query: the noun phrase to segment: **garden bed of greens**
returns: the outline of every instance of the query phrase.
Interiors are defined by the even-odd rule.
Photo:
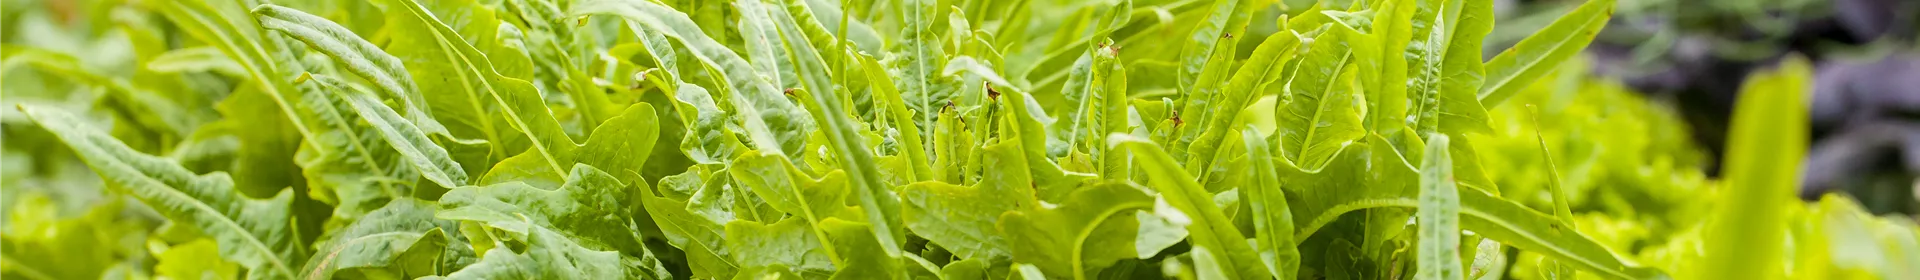
[[[414,278],[505,279],[1572,279],[1914,279],[1920,276],[1920,235],[1910,217],[1873,217],[1844,196],[1804,202],[1794,197],[1807,129],[1808,64],[1794,58],[1749,79],[1738,105],[1721,177],[1703,175],[1704,157],[1671,111],[1591,74],[1579,53],[1609,21],[1615,0],[1588,0],[1505,50],[1483,44],[1494,23],[1492,0],[1350,0],[1299,7],[1266,0],[966,1],[698,0],[394,0],[361,1],[161,0],[58,2],[60,8],[8,5],[13,22],[60,24],[48,11],[65,9],[85,23],[65,40],[3,46],[7,104],[20,104],[5,115],[5,232],[0,273],[11,279],[410,279]]]

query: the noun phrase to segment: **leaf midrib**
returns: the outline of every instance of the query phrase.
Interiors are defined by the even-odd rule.
[[[1415,117],[1415,129],[1424,131],[1429,124],[1437,129],[1440,112],[1440,98],[1444,72],[1444,58],[1447,37],[1442,37],[1435,41],[1431,32],[1439,31],[1440,25],[1429,29],[1427,40],[1419,42],[1427,46],[1420,49],[1424,51],[1421,58],[1420,71],[1416,80],[1419,84],[1418,100],[1416,100],[1413,116]],[[1446,24],[1436,17],[1434,24],[1438,25]]]
[[[1327,114],[1327,106],[1329,102],[1328,97],[1331,93],[1336,92],[1335,87],[1344,86],[1350,87],[1352,85],[1340,85],[1342,75],[1347,67],[1347,62],[1352,56],[1351,49],[1342,56],[1332,74],[1334,75],[1328,85],[1316,99],[1318,101],[1313,112],[1313,116],[1308,119],[1307,127],[1305,133],[1301,135],[1300,151],[1297,152],[1295,162],[1303,163],[1307,163],[1308,150],[1312,147],[1315,141],[1314,137],[1318,130],[1321,117]],[[1346,92],[1346,94],[1354,94],[1351,92]]]
[[[921,4],[909,4],[909,8],[914,9],[910,12],[915,23],[929,28],[919,28],[913,31],[914,39],[914,54],[920,58],[914,60],[915,67],[920,71],[913,76],[916,81],[917,91],[921,98],[917,105],[926,111],[933,111],[927,108],[926,100],[931,94],[926,77],[931,72],[926,60],[931,56],[931,52],[927,45],[926,38],[928,31],[932,24],[928,23],[925,7],[921,7]],[[935,123],[935,114],[922,113],[924,122],[930,124]]]

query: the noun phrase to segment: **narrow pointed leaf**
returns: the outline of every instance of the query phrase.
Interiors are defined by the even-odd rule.
[[[1725,175],[1727,180],[1720,202],[1703,230],[1702,266],[1695,277],[1771,278],[1780,277],[1781,261],[1787,243],[1785,235],[1788,202],[1793,201],[1808,134],[1808,93],[1811,89],[1811,71],[1806,59],[1795,56],[1787,59],[1776,68],[1751,77],[1743,85],[1730,132],[1732,137],[1727,150]]]
[[[1250,127],[1242,130],[1243,142],[1247,147],[1249,160],[1252,164],[1254,183],[1240,188],[1248,198],[1249,206],[1252,210],[1256,243],[1254,248],[1270,274],[1277,279],[1293,279],[1297,275],[1301,258],[1294,236],[1294,218],[1282,187],[1282,182],[1278,176],[1278,167],[1274,162],[1274,155],[1268,147],[1269,141],[1262,139],[1254,128]]]
[[[1206,248],[1222,252],[1217,268],[1202,268],[1221,270],[1228,280],[1267,274],[1257,260],[1257,256],[1249,246],[1247,240],[1211,199],[1212,195],[1200,187],[1194,177],[1183,172],[1169,156],[1155,144],[1131,135],[1118,134],[1110,136],[1109,145],[1128,148],[1138,157],[1153,189],[1157,190],[1164,201],[1194,220],[1187,227],[1191,233],[1190,240],[1196,248]]]
[[[1486,62],[1486,80],[1478,92],[1479,101],[1486,107],[1497,106],[1551,70],[1553,66],[1558,65],[1577,54],[1589,44],[1610,19],[1613,12],[1614,0],[1589,0],[1577,8]]]
[[[1414,278],[1435,280],[1446,279],[1460,279],[1464,277],[1460,251],[1460,233],[1459,229],[1460,203],[1459,190],[1452,179],[1452,162],[1447,150],[1449,145],[1447,135],[1435,135],[1430,138],[1420,172],[1420,190],[1417,217],[1419,224],[1418,267]]]
[[[926,146],[928,144],[922,134],[920,126],[913,118],[914,112],[909,110],[900,92],[894,85],[894,78],[889,75],[885,68],[870,56],[856,55],[855,58],[860,62],[869,84],[873,86],[873,93],[885,107],[892,125],[898,129],[904,152],[911,167],[914,172],[915,181],[926,181],[935,179],[931,166],[932,158],[927,155]],[[934,113],[922,111],[917,113],[924,115]]]

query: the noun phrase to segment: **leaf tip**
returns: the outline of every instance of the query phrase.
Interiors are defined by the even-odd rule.
[[[266,3],[256,5],[256,6],[249,10],[249,14],[250,13],[256,16],[270,16],[282,13],[279,9],[285,8],[274,4]]]

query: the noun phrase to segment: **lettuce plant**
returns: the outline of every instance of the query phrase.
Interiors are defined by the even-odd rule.
[[[1610,83],[1588,79],[1574,57],[1610,19],[1614,0],[1591,0],[1491,58],[1481,56],[1494,21],[1492,0],[1353,0],[1287,8],[1273,1],[904,1],[412,0],[343,1],[163,0],[103,6],[120,36],[106,43],[133,52],[124,71],[40,45],[5,45],[5,67],[60,80],[20,80],[38,87],[18,114],[47,133],[8,131],[10,141],[57,141],[98,175],[105,194],[72,218],[37,188],[9,206],[5,274],[30,279],[125,277],[303,279],[568,279],[1005,279],[1327,279],[1602,278],[1607,279],[1912,278],[1920,244],[1910,220],[1872,218],[1839,197],[1804,206],[1791,193],[1804,143],[1806,66],[1798,61],[1753,82],[1742,102],[1725,180],[1706,180],[1672,117]],[[62,154],[34,154],[27,162],[50,168],[74,161]]]

